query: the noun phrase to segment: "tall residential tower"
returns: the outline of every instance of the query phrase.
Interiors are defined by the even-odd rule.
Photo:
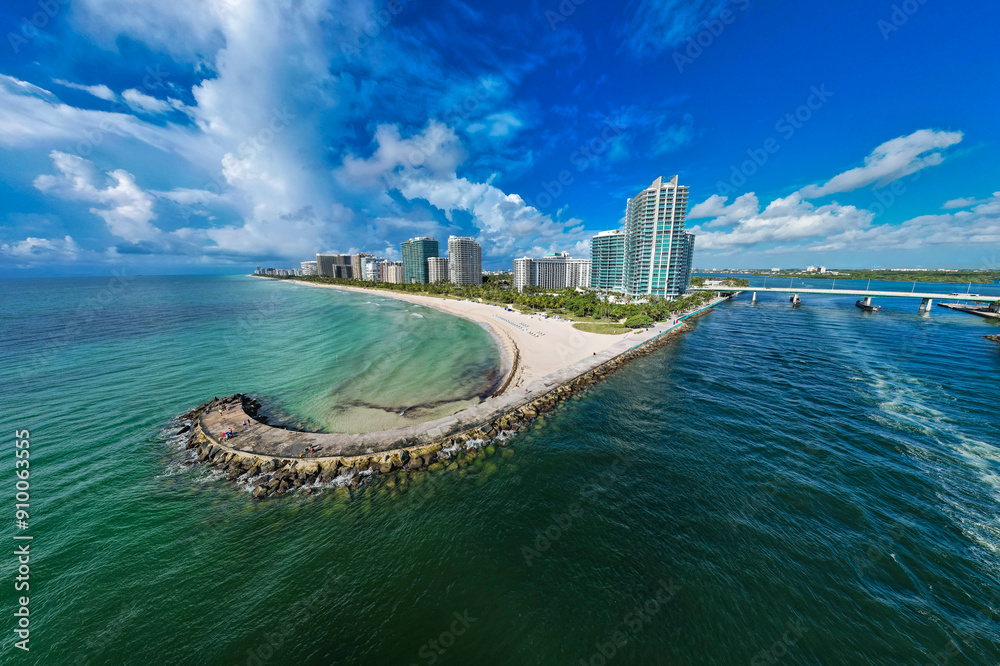
[[[602,291],[623,291],[625,235],[622,229],[600,232],[591,240],[591,263],[590,284],[591,288]]]
[[[403,283],[428,283],[429,279],[427,258],[439,256],[439,245],[436,239],[429,237],[417,237],[401,243],[401,249],[403,268]]]
[[[650,295],[671,298],[681,295],[688,286],[686,279],[688,246],[693,247],[684,231],[688,199],[688,187],[678,185],[678,175],[665,183],[661,177],[628,201],[625,222],[625,245],[623,267],[624,292],[631,295]]]
[[[448,278],[452,283],[460,285],[482,285],[482,249],[479,243],[470,237],[464,237],[450,236],[448,240]]]

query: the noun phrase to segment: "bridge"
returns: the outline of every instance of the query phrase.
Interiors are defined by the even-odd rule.
[[[749,291],[753,292],[752,300],[756,302],[758,293],[777,293],[792,294],[791,302],[796,303],[800,302],[800,295],[806,294],[850,296],[860,296],[866,305],[871,305],[872,297],[883,297],[921,299],[919,311],[928,313],[935,299],[947,299],[975,303],[992,303],[1000,300],[999,296],[986,296],[970,293],[945,293],[931,292],[872,290],[868,288],[857,289],[853,288],[839,289],[833,287],[826,289],[791,285],[787,287],[734,287],[718,285],[716,286],[690,287],[694,291],[705,291],[734,294]]]

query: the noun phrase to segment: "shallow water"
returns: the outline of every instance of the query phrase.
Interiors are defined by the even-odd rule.
[[[420,474],[395,487],[379,484],[354,493],[342,488],[257,502],[207,469],[184,465],[169,421],[212,395],[257,390],[293,422],[333,425],[328,395],[393,406],[430,382],[464,386],[446,398],[473,396],[498,358],[488,335],[473,324],[398,302],[238,278],[137,278],[102,304],[108,280],[2,281],[3,428],[32,430],[32,663],[444,664],[905,663],[994,664],[1000,657],[1000,519],[1000,468],[995,401],[1000,345],[981,339],[1000,325],[940,309],[918,317],[915,302],[886,300],[877,315],[861,313],[849,298],[811,297],[794,310],[784,296],[741,297],[694,322],[693,329],[541,418],[495,451],[444,475]],[[384,378],[434,349],[447,360],[399,386]],[[4,455],[0,473],[13,486],[12,459]],[[5,579],[14,575],[10,557],[0,560]],[[67,334],[68,320],[86,324]]]

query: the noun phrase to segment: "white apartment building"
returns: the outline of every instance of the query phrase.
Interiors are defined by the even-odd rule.
[[[433,283],[449,280],[449,257],[430,257],[427,259],[428,271],[428,282]]]
[[[452,283],[460,285],[480,285],[482,281],[482,249],[480,244],[470,237],[464,237],[450,236],[448,240],[448,250],[447,277]]]

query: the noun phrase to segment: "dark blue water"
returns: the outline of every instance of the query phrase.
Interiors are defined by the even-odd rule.
[[[92,293],[74,280],[39,282],[27,302],[2,281],[3,430],[31,429],[33,486],[32,651],[24,663],[693,664],[996,664],[1000,658],[1000,459],[996,394],[1000,346],[981,337],[1000,328],[990,321],[937,308],[927,317],[916,314],[918,301],[886,299],[879,314],[862,313],[849,298],[811,296],[793,310],[784,296],[740,297],[694,322],[692,330],[546,415],[502,447],[451,472],[418,475],[351,494],[346,488],[259,502],[204,469],[186,467],[166,426],[175,416],[207,398],[244,389],[270,362],[254,345],[227,345],[234,328],[202,325],[184,302],[226,298],[227,308],[250,308],[269,299],[268,283],[232,278],[199,278],[134,297],[127,316],[102,309],[78,332],[45,342]],[[303,336],[301,310],[333,322],[360,305],[323,290],[285,289],[289,301],[267,312],[275,335]],[[280,376],[309,375],[315,360],[284,354]],[[0,478],[13,495],[12,437],[4,439]],[[206,349],[216,349],[220,362],[208,372],[191,361]],[[332,347],[350,344],[349,327],[331,332]],[[413,337],[446,335],[446,327],[411,331]],[[0,557],[0,574],[11,581],[13,561]],[[393,349],[372,345],[371,364]],[[924,285],[950,293],[958,286]]]

